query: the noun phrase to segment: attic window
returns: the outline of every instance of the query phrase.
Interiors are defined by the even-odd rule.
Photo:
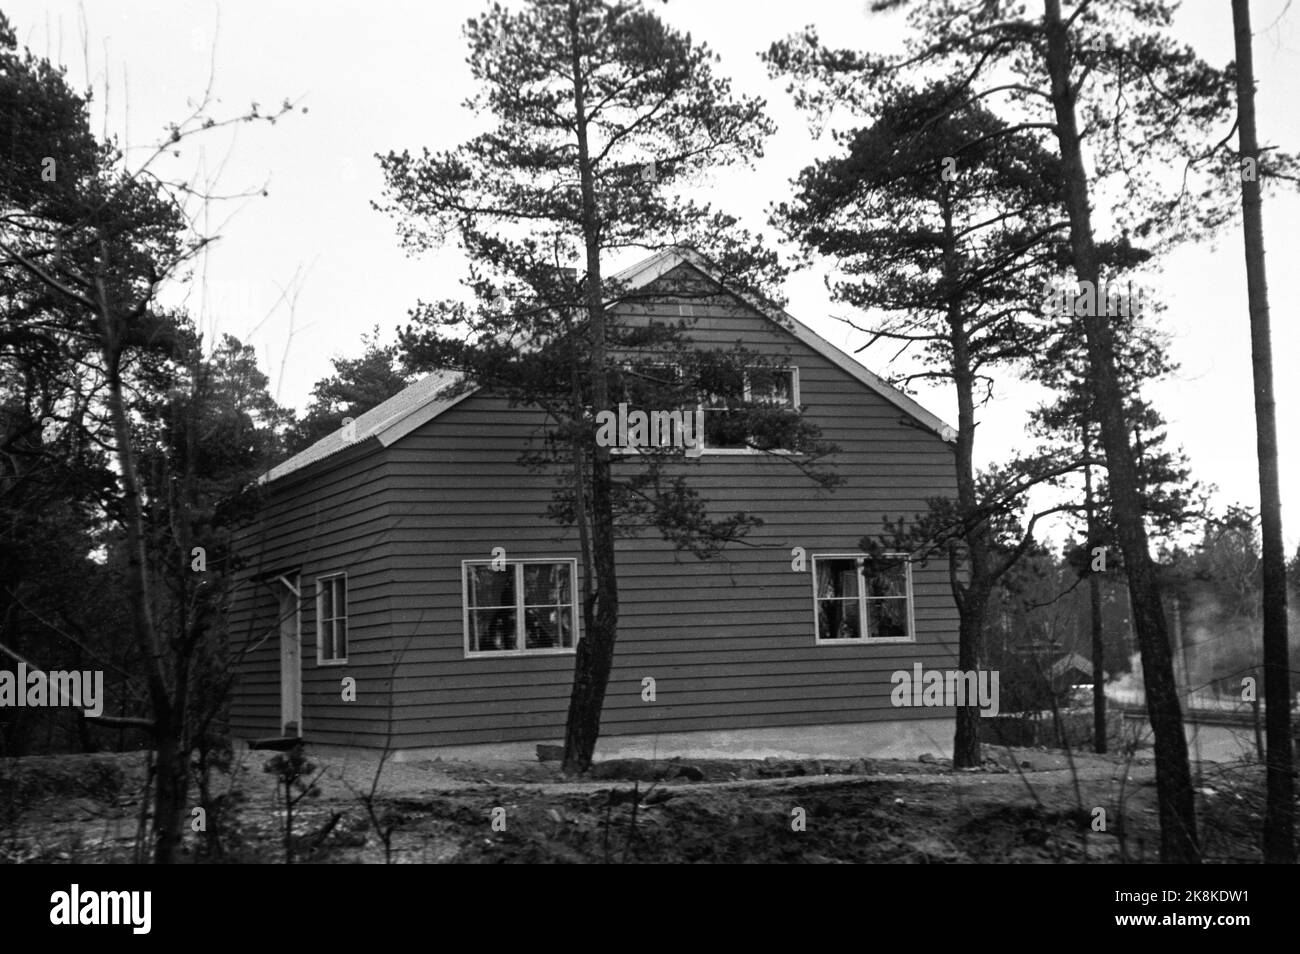
[[[704,415],[704,452],[746,452],[769,449],[762,447],[759,438],[747,425],[745,414],[739,407],[742,403],[766,405],[794,410],[798,405],[798,380],[796,367],[723,369],[710,381],[700,399]]]
[[[865,643],[914,641],[911,563],[904,554],[887,554],[877,561],[859,554],[813,555],[815,638],[817,644]]]
[[[669,363],[649,363],[638,365],[627,364],[623,370],[622,398],[631,408],[652,409],[656,406],[655,395],[670,392],[681,387],[682,371],[680,366]]]
[[[576,560],[526,559],[494,561],[463,561],[465,650],[468,656],[570,653],[575,645],[577,630]]]

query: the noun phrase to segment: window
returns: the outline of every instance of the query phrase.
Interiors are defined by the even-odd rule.
[[[792,408],[796,407],[795,394],[795,370],[791,368],[765,368],[763,369],[750,369],[746,374],[749,399],[756,403],[779,407]]]
[[[747,447],[744,413],[735,409],[745,400],[746,376],[742,370],[734,368],[723,368],[710,375],[700,399],[704,414],[704,427],[705,447],[710,450],[724,449],[741,450]]]
[[[713,375],[700,399],[704,413],[705,451],[738,451],[779,449],[776,442],[754,429],[753,408],[747,413],[738,409],[743,404],[793,409],[798,407],[797,373],[795,367],[775,368],[723,369]]]
[[[637,365],[624,364],[621,382],[621,404],[618,410],[618,444],[614,445],[612,454],[645,453],[647,448],[689,448],[686,456],[697,456],[703,445],[698,407],[693,387],[685,382],[682,366],[666,363],[649,363]]]
[[[317,662],[321,665],[334,665],[347,663],[347,597],[346,574],[338,574],[317,579]]]
[[[757,368],[744,369],[728,365],[706,368],[695,383],[699,390],[692,401],[692,386],[684,382],[682,368],[670,364],[650,363],[637,366],[626,364],[623,369],[621,399],[630,411],[659,412],[659,417],[650,417],[647,440],[654,444],[649,435],[660,435],[660,446],[681,444],[675,438],[679,427],[694,428],[698,424],[688,416],[699,410],[703,423],[703,451],[717,453],[752,453],[757,451],[790,450],[789,417],[778,420],[776,415],[763,415],[764,408],[797,409],[799,401],[796,367]],[[683,424],[668,420],[677,410],[688,417]],[[617,448],[616,453],[628,453],[632,448]],[[684,406],[673,399],[678,395]]]
[[[494,564],[491,560],[463,562],[466,654],[516,654],[566,652],[574,648],[577,632],[576,609],[576,560],[529,560],[525,559]]]
[[[669,395],[681,387],[682,372],[680,366],[663,363],[649,363],[640,365],[626,364],[623,368],[623,400],[632,408],[650,409],[662,401],[656,401],[656,395],[662,396]]]
[[[813,556],[815,623],[815,641],[819,644],[854,642],[913,641],[911,565],[904,554],[886,554],[879,561],[860,555],[831,554]]]

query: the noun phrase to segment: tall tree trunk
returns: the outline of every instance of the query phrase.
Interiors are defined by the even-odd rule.
[[[1243,225],[1251,336],[1261,513],[1263,641],[1267,795],[1264,829],[1264,859],[1271,863],[1294,863],[1294,789],[1290,718],[1290,697],[1286,568],[1281,517],[1280,484],[1272,365],[1270,324],[1262,219],[1262,199],[1258,172],[1259,154],[1254,103],[1253,53],[1248,0],[1232,0],[1235,43],[1240,157],[1255,165],[1255,174],[1242,179]]]
[[[1099,754],[1107,753],[1107,735],[1106,702],[1104,690],[1105,671],[1104,664],[1104,635],[1102,617],[1101,579],[1089,564],[1089,594],[1094,720],[1094,751]],[[1096,513],[1091,464],[1086,464],[1084,469],[1087,534],[1090,550],[1085,558],[1092,560],[1091,548],[1096,545]],[[1083,427],[1083,450],[1086,458],[1091,452],[1088,424],[1085,420]]]
[[[99,239],[101,272],[94,277],[95,298],[100,326],[100,348],[106,376],[106,397],[116,445],[127,555],[127,586],[134,640],[145,665],[153,725],[152,734],[157,754],[157,773],[155,777],[153,833],[155,863],[176,863],[181,846],[188,781],[187,753],[184,743],[184,710],[177,707],[166,678],[166,649],[160,640],[151,614],[143,503],[121,373],[124,318],[113,305],[105,276],[111,260],[107,239],[101,234]]]
[[[972,584],[966,588],[959,616],[958,668],[965,673],[979,671],[984,661],[983,654],[984,621],[988,606],[990,590],[986,587]],[[978,767],[981,763],[981,746],[979,737],[980,709],[977,699],[966,699],[966,705],[957,706],[953,756],[953,768]]]
[[[1084,327],[1096,396],[1102,444],[1106,454],[1118,541],[1125,560],[1136,631],[1143,663],[1145,691],[1154,738],[1158,798],[1161,828],[1161,860],[1170,863],[1200,863],[1195,810],[1181,709],[1174,679],[1168,633],[1154,564],[1150,556],[1134,457],[1126,426],[1124,394],[1118,379],[1111,330],[1103,313],[1084,318]],[[1091,223],[1089,192],[1076,116],[1068,30],[1061,17],[1060,0],[1045,0],[1046,66],[1049,75],[1069,218],[1073,262],[1077,280],[1100,288],[1100,267]]]
[[[974,372],[970,350],[969,333],[959,289],[957,246],[948,188],[945,181],[941,201],[944,224],[944,280],[951,293],[947,306],[950,345],[952,349],[953,375],[958,404],[958,429],[955,460],[958,507],[961,520],[968,520],[979,508],[973,457],[976,424],[974,416]],[[982,666],[984,625],[992,584],[987,519],[966,528],[964,535],[971,578],[965,586],[954,583],[959,616],[958,668],[964,672],[975,672]],[[968,699],[965,706],[957,706],[953,750],[954,768],[978,767],[982,761],[979,734],[980,711],[977,700]]]
[[[596,580],[590,608],[583,610],[587,629],[577,647],[574,681],[566,725],[563,769],[567,772],[584,772],[590,765],[598,736],[603,703],[612,666],[617,632],[618,607],[613,513],[611,457],[609,447],[595,446],[591,464],[591,565],[583,570]],[[593,412],[597,415],[609,406],[606,348],[606,330],[601,271],[599,223],[597,213],[594,178],[589,148],[586,109],[586,78],[583,71],[578,4],[571,1],[569,5],[569,34],[582,206],[582,233],[587,265],[586,284],[587,310],[592,339],[591,356]]]
[[[112,316],[106,312],[103,316],[107,344],[103,351],[107,375],[107,399],[115,435],[127,542],[127,584],[134,638],[146,665],[153,726],[152,735],[157,754],[154,794],[154,862],[174,863],[178,858],[182,837],[188,777],[183,741],[184,724],[173,704],[165,676],[164,652],[151,618],[142,503],[120,373],[120,359],[116,344],[117,337]]]

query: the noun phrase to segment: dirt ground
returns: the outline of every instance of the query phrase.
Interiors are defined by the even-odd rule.
[[[386,763],[376,786],[372,818],[362,797],[374,785],[377,760],[321,758],[313,775],[318,795],[305,797],[294,807],[294,862],[357,863],[527,862],[992,863],[1113,863],[1154,861],[1158,842],[1152,762],[1076,752],[1071,758],[1061,751],[987,748],[989,757],[982,768],[954,771],[947,761],[924,756],[915,761],[627,760],[597,763],[586,778],[565,778],[555,763],[434,761]],[[7,862],[121,862],[134,860],[145,768],[144,754],[16,758],[0,762],[0,860]],[[186,857],[200,863],[284,862],[284,813],[275,778],[262,770],[271,753],[252,752],[214,787],[213,807],[201,818],[195,812],[186,839]],[[1208,862],[1255,862],[1262,809],[1262,772],[1257,765],[1209,765],[1196,785],[1202,840]],[[391,830],[387,853],[382,833]]]

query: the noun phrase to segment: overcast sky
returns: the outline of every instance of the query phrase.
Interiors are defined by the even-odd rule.
[[[271,125],[245,126],[186,144],[168,173],[220,172],[220,187],[229,194],[266,188],[269,195],[218,204],[211,211],[222,238],[204,261],[206,297],[195,282],[189,304],[207,333],[230,333],[255,345],[282,403],[303,409],[312,384],[330,371],[329,358],[359,353],[361,333],[378,324],[387,340],[418,298],[458,297],[462,264],[453,249],[413,260],[401,252],[390,219],[369,207],[382,188],[375,152],[450,148],[466,136],[466,116],[460,104],[471,91],[461,24],[485,6],[479,2],[342,2],[127,0],[81,5],[70,0],[0,0],[23,45],[66,65],[74,85],[96,89],[97,125],[123,140],[137,157],[202,96],[212,72],[216,117],[236,114],[255,101],[266,111],[288,98],[308,108]],[[1169,258],[1156,290],[1170,306],[1164,320],[1181,373],[1149,391],[1202,481],[1219,485],[1221,502],[1258,503],[1244,262],[1239,228],[1223,232],[1216,244],[1185,247]],[[780,130],[753,171],[731,171],[710,190],[712,199],[752,228],[764,228],[767,204],[788,194],[788,180],[828,146],[814,142],[777,81],[770,81],[756,55],[772,42],[812,22],[833,43],[883,50],[898,45],[902,18],[870,15],[854,0],[802,0],[792,3],[691,0],[662,7],[662,16],[715,48],[739,89],[765,96]],[[1300,292],[1300,200],[1290,195],[1267,200],[1264,209],[1273,323],[1283,494],[1289,551],[1300,541],[1300,324],[1295,303]],[[1253,3],[1260,138],[1285,149],[1300,151],[1300,12],[1281,0]],[[1008,382],[981,415],[979,461],[996,461],[1024,442],[1024,415],[1038,397],[1026,387]],[[832,316],[846,313],[826,297],[821,269],[795,273],[785,288],[790,313],[850,352],[864,339]],[[1232,59],[1231,13],[1226,2],[1189,0],[1177,21],[1177,34],[1215,66]],[[921,402],[951,422],[955,403],[945,391],[920,392]],[[873,349],[861,358],[872,369],[887,374],[890,351]]]

